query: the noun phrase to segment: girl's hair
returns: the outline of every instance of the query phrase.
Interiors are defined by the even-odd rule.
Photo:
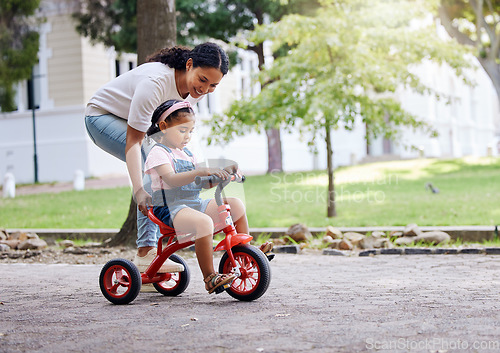
[[[169,48],[164,48],[153,54],[146,59],[147,62],[160,62],[174,69],[184,71],[186,68],[186,62],[191,58],[193,62],[193,67],[215,68],[221,71],[223,75],[227,74],[229,66],[229,60],[227,55],[223,49],[214,43],[207,42],[196,46],[192,51],[188,48],[180,46]]]
[[[151,120],[152,124],[146,132],[147,136],[152,136],[154,140],[154,135],[162,131],[158,125],[158,121],[164,112],[166,111],[176,103],[183,102],[179,100],[169,100],[164,102],[156,108],[152,115],[152,119]],[[176,110],[167,116],[164,121],[169,124],[174,120],[179,119],[179,113],[187,113],[194,114],[193,108],[187,107]]]

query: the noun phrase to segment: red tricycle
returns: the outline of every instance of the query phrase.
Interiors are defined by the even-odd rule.
[[[133,301],[139,293],[142,284],[151,283],[158,292],[166,296],[177,296],[185,291],[190,281],[190,272],[187,264],[182,257],[174,253],[179,250],[193,245],[195,241],[186,234],[177,234],[174,229],[166,225],[154,215],[151,207],[147,216],[160,227],[161,236],[158,241],[157,256],[142,275],[138,269],[131,261],[124,259],[114,259],[107,262],[101,271],[99,281],[101,292],[112,304],[127,304]],[[226,290],[229,295],[239,300],[250,301],[257,299],[265,293],[270,283],[271,273],[268,257],[259,249],[248,244],[253,239],[249,234],[237,234],[230,212],[230,207],[223,202],[222,189],[232,181],[243,182],[245,178],[237,175],[231,175],[231,179],[223,180],[216,176],[202,177],[197,177],[195,183],[203,186],[216,184],[215,199],[218,206],[219,222],[215,225],[216,233],[224,232],[226,237],[219,242],[213,251],[225,251],[219,263],[219,273],[234,273],[236,277],[231,284],[218,288],[219,293]],[[156,273],[167,259],[184,265],[184,271],[173,273]],[[166,247],[162,246],[165,239],[167,242]]]

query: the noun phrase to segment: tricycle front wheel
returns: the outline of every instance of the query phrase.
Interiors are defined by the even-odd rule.
[[[232,248],[232,252],[236,262],[240,269],[241,276],[235,279],[230,287],[226,290],[233,298],[244,301],[252,301],[259,298],[267,291],[271,278],[271,273],[269,261],[264,254],[260,250],[253,246],[247,245],[239,245]],[[224,253],[219,264],[219,273],[232,273],[232,265],[227,253]]]

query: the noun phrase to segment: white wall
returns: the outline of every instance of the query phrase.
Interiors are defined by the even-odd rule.
[[[471,88],[455,76],[449,67],[426,63],[419,67],[417,71],[420,77],[433,88],[452,97],[450,104],[445,100],[438,100],[434,97],[422,96],[407,90],[400,90],[397,95],[404,108],[432,126],[438,133],[438,137],[432,138],[420,131],[414,132],[407,128],[402,129],[402,136],[399,142],[422,147],[425,156],[430,157],[454,158],[471,155],[476,156],[488,156],[488,147],[494,143],[496,133],[495,126],[500,120],[497,95],[489,78],[477,62],[475,58],[471,58],[478,67],[476,71],[467,73],[477,84]],[[401,144],[395,147],[395,152],[403,158],[417,158],[420,152],[413,150],[405,150]]]
[[[74,171],[78,169],[86,170],[87,162],[85,151],[85,141],[83,133],[82,119],[82,107],[77,107],[39,111],[35,111],[36,140],[38,163],[38,178],[40,182],[50,182],[56,180],[72,180]],[[0,177],[3,181],[3,175],[7,172],[13,173],[17,183],[30,183],[34,181],[34,155],[33,122],[31,111],[0,116]]]
[[[73,181],[75,170],[84,170],[85,176],[101,176],[109,174],[126,174],[125,164],[96,147],[91,141],[86,132],[84,124],[84,107],[77,106],[41,111],[37,110],[35,116],[37,153],[38,159],[38,182]],[[2,183],[5,173],[10,172],[14,174],[17,183],[34,183],[34,148],[32,116],[31,112],[25,112],[0,115],[0,183]]]

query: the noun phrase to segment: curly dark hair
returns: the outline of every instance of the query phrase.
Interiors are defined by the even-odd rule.
[[[169,100],[164,102],[157,107],[153,113],[151,121],[152,122],[151,126],[147,130],[146,134],[156,140],[154,135],[162,131],[158,125],[158,121],[164,112],[174,105],[176,103],[182,102],[184,101],[172,99],[174,100]],[[172,122],[172,120],[178,119],[180,113],[187,113],[194,114],[193,108],[189,108],[185,107],[187,108],[182,108],[173,112],[165,118],[165,122],[168,123]]]
[[[145,60],[148,62],[160,62],[174,69],[184,71],[186,68],[186,62],[191,58],[193,62],[193,67],[204,67],[215,68],[221,71],[223,75],[227,74],[229,67],[229,60],[227,55],[223,49],[214,43],[208,42],[198,45],[192,50],[186,47],[178,46],[170,48],[165,48],[158,51],[150,56]]]

